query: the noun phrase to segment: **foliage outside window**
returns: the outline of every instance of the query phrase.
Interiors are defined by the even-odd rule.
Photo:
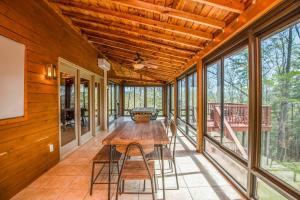
[[[300,91],[300,22],[264,38],[260,41],[261,57],[262,96],[262,100],[261,141],[261,151],[260,164],[262,168],[298,190],[300,190]],[[267,118],[265,113],[268,113]]]
[[[224,62],[218,61],[213,64],[208,66],[207,71],[207,111],[206,122],[207,134],[219,142],[225,147],[229,149],[237,155],[246,160],[248,156],[248,147],[247,143],[248,139],[248,47],[239,50],[223,58]]]
[[[124,87],[124,115],[130,115],[130,110],[136,107],[151,107],[155,108],[159,110],[159,115],[162,115],[163,107],[163,102],[162,104],[163,99],[162,94],[162,88],[161,86],[145,87],[131,86],[128,86]]]

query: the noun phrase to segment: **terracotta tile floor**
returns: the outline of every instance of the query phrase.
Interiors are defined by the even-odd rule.
[[[30,185],[24,189],[12,198],[14,200],[107,200],[107,185],[95,185],[92,196],[89,195],[89,186],[91,171],[91,161],[93,157],[101,147],[101,140],[110,132],[106,131],[99,134],[70,155],[36,180]],[[243,198],[235,190],[221,175],[207,159],[203,155],[195,153],[195,149],[183,135],[179,134],[176,150],[176,157],[180,190],[166,190],[166,200],[237,200]],[[121,200],[143,200],[152,199],[151,195],[141,194],[123,194],[118,198]],[[136,181],[126,182],[125,191],[135,191],[143,188],[143,183]],[[174,174],[170,173],[166,178],[166,187],[171,188],[176,186]],[[159,189],[156,195],[157,200],[162,198],[162,190]],[[160,177],[158,181],[159,188],[162,188]],[[147,190],[150,190],[150,184],[146,183]],[[109,130],[113,130],[113,127]]]

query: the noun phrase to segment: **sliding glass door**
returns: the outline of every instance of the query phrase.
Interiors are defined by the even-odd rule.
[[[96,76],[98,81],[92,81],[94,75],[82,68],[62,59],[59,62],[59,109],[60,114],[59,118],[60,130],[59,128],[60,140],[60,150],[61,158],[63,158],[79,146],[85,143],[92,137],[92,133],[100,129],[100,77]]]
[[[100,130],[101,117],[100,112],[101,114],[100,106],[101,108],[100,101],[101,97],[100,96],[100,90],[101,92],[100,87],[101,87],[100,84],[100,80],[96,79],[95,78],[94,95],[94,116],[95,130],[96,132]]]
[[[62,154],[66,154],[74,149],[78,146],[78,133],[76,116],[77,114],[77,108],[76,110],[77,103],[76,99],[77,91],[76,92],[77,84],[77,71],[65,67],[61,67],[60,76],[60,133],[60,146],[61,146],[60,150]]]
[[[80,109],[79,107],[80,113],[80,144],[84,143],[92,137],[92,131],[91,126],[92,128],[91,114],[92,106],[91,102],[92,98],[91,99],[92,94],[91,89],[92,86],[91,81],[91,75],[88,74],[83,72],[79,72],[80,76],[79,97],[80,104],[79,102]]]

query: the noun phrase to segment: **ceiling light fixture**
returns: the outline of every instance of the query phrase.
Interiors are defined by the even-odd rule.
[[[134,69],[139,70],[143,68],[144,66],[144,64],[140,63],[134,63],[133,65]]]

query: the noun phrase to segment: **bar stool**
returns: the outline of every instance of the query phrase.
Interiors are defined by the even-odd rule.
[[[107,182],[96,182],[96,181],[100,174],[107,174],[108,176],[108,173],[102,173],[103,170],[106,164],[109,165],[110,148],[109,145],[106,145],[101,148],[101,149],[95,156],[93,159],[92,170],[90,190],[90,195],[92,195],[93,185],[96,184],[110,184]],[[116,151],[116,150],[113,146],[112,149],[112,164],[116,166],[117,168],[117,173],[119,176],[119,162],[122,154]],[[102,166],[97,174],[95,178],[94,177],[95,166],[98,164],[102,165]],[[115,182],[114,184],[116,184]]]

